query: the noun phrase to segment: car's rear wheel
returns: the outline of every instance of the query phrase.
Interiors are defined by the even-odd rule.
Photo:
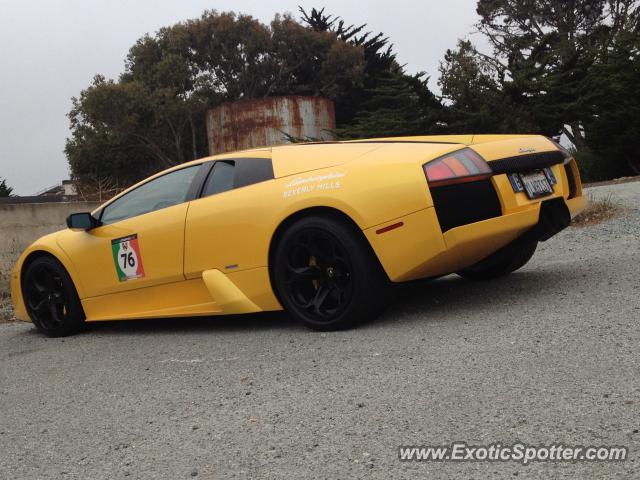
[[[277,295],[284,308],[294,317],[309,327],[318,330],[334,330],[347,328],[373,317],[382,311],[390,299],[391,286],[389,281],[362,234],[346,221],[334,216],[310,216],[302,219],[291,225],[284,233],[277,244],[273,259],[272,276]]]
[[[34,260],[27,266],[23,279],[23,295],[28,314],[36,328],[47,336],[54,337],[66,336],[77,332],[84,324],[84,312],[72,281],[65,269],[57,260],[49,256],[42,256]]]
[[[524,266],[533,256],[537,248],[538,242],[534,241],[524,243],[516,241],[474,265],[458,272],[459,275],[470,280],[488,280],[504,276]]]

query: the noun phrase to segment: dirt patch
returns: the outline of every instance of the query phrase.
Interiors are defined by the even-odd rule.
[[[611,194],[604,197],[597,198],[592,195],[588,195],[588,204],[584,211],[575,217],[572,222],[572,226],[583,227],[599,224],[604,222],[619,215],[625,211],[625,207],[616,202]]]
[[[11,322],[16,320],[14,316],[12,303],[9,295],[0,293],[0,323]]]

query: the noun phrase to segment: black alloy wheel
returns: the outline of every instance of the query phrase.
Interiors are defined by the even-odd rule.
[[[361,234],[341,218],[313,216],[302,219],[290,226],[278,243],[274,257],[273,274],[277,295],[286,310],[309,327],[320,330],[334,330],[350,327],[356,323],[372,317],[383,310],[389,299],[390,285],[375,256]]]
[[[76,332],[84,324],[84,316],[80,302],[70,277],[62,265],[52,257],[43,256],[36,259],[27,266],[23,279],[23,295],[28,314],[38,330],[49,336],[55,337],[68,335]]]
[[[297,233],[291,241],[285,261],[285,283],[288,288],[290,297],[297,307],[315,319],[320,322],[326,322],[343,312],[352,298],[353,290],[351,264],[344,248],[337,239],[327,232],[320,229],[306,229]]]

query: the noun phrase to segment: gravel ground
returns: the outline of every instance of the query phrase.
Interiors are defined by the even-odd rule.
[[[487,283],[472,283],[453,276],[428,283],[411,284],[402,290],[399,302],[377,321],[352,331],[322,334],[304,330],[280,314],[211,319],[110,323],[93,326],[88,332],[68,339],[46,339],[27,323],[0,324],[0,478],[76,479],[285,478],[535,478],[640,478],[640,327],[640,182],[588,189],[595,196],[611,193],[628,208],[622,216],[600,225],[568,229],[542,245],[529,265],[507,278]],[[530,444],[628,445],[630,458],[624,463],[540,463],[524,466],[513,463],[400,463],[397,458],[398,445],[446,444],[455,440],[476,444],[524,442]]]
[[[14,321],[15,319],[12,305],[10,295],[0,292],[0,323],[10,321]]]

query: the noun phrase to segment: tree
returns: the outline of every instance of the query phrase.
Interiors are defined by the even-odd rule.
[[[2,181],[0,181],[0,197],[8,197],[12,196],[13,188],[11,187],[6,185],[6,179],[2,179]]]
[[[231,12],[206,11],[201,17],[161,29],[154,35],[145,35],[134,44],[127,55],[124,72],[117,81],[98,76],[73,102],[70,118],[71,132],[65,150],[74,177],[89,185],[107,177],[119,186],[125,186],[157,170],[205,155],[207,151],[205,116],[208,109],[225,101],[285,94],[322,95],[334,99],[343,98],[348,90],[360,82],[364,61],[362,48],[342,41],[334,32],[322,32],[303,27],[289,16],[276,16],[269,26],[247,15],[237,15]]]
[[[355,87],[361,83],[364,61],[362,48],[345,42],[332,32],[312,30],[301,25],[289,16],[277,16],[271,24],[274,55],[278,59],[276,75],[266,94],[271,95],[303,94],[312,95],[322,95],[339,103]]]
[[[423,83],[427,83],[420,76],[410,77],[398,71],[390,71],[377,77],[375,86],[364,89],[365,99],[359,104],[351,123],[338,127],[338,134],[343,138],[358,138],[415,135],[423,135],[432,128],[435,120],[430,113],[432,102],[440,106],[432,95],[421,96],[417,93],[421,90],[431,93]],[[420,85],[412,85],[412,80]]]
[[[594,63],[587,76],[584,96],[586,107],[593,113],[585,121],[586,142],[592,152],[601,158],[605,164],[596,175],[603,177],[610,177],[626,175],[631,173],[640,174],[640,97],[639,93],[640,77],[640,10],[637,5],[635,9],[630,11],[620,21],[624,23],[612,39],[606,35],[601,37],[601,42],[596,45],[597,51]]]
[[[585,145],[580,126],[583,114],[579,104],[580,81],[584,76],[591,62],[588,49],[589,39],[604,21],[606,0],[550,0],[543,2],[531,0],[478,0],[477,11],[481,18],[477,28],[488,38],[493,50],[493,57],[484,57],[503,80],[503,88],[513,105],[530,112],[537,131],[550,135],[559,133],[563,129],[579,150]],[[563,128],[568,123],[571,129]]]
[[[469,41],[460,40],[456,50],[447,50],[444,59],[440,66],[440,77],[438,83],[441,89],[443,99],[447,101],[447,105],[444,120],[447,124],[447,128],[451,133],[472,132],[476,133],[499,132],[508,130],[504,120],[508,117],[504,112],[505,97],[498,79]]]
[[[550,136],[565,133],[579,150],[587,146],[582,132],[584,124],[592,113],[585,104],[585,79],[594,62],[593,39],[603,36],[611,40],[623,27],[625,11],[638,0],[548,0],[543,2],[532,0],[478,0],[477,13],[481,16],[476,28],[488,39],[492,51],[490,55],[479,52],[468,42],[460,43],[457,51],[448,51],[443,65],[440,82],[453,107],[449,112],[453,118],[452,123],[476,123],[475,119],[494,118],[489,124],[503,131],[542,133]],[[499,102],[499,107],[492,107],[493,102]],[[446,78],[453,73],[454,79]]]
[[[638,13],[640,2],[636,0],[478,0],[478,31],[485,36],[491,47],[491,54],[481,53],[468,42],[460,42],[457,49],[448,51],[441,65],[439,82],[446,102],[445,122],[450,130],[496,131],[544,134],[551,137],[565,132],[577,150],[578,158],[588,158],[598,163],[596,178],[610,177],[630,171],[620,159],[636,159],[632,151],[637,151],[637,89]]]
[[[336,99],[336,120],[339,136],[345,138],[359,138],[375,136],[392,136],[425,134],[438,129],[437,123],[441,109],[441,104],[429,89],[425,72],[411,75],[405,73],[403,66],[399,65],[388,37],[381,33],[374,34],[369,31],[364,31],[366,24],[358,25],[348,25],[342,18],[323,13],[324,9],[312,9],[308,12],[300,7],[303,22],[316,32],[333,32],[340,40],[363,49],[364,63],[361,82],[346,90]]]
[[[190,158],[190,145],[185,140],[184,129],[188,125],[189,103],[177,98],[170,89],[152,89],[139,81],[115,82],[96,75],[90,87],[81,92],[80,98],[73,100],[73,107],[70,114],[72,136],[67,142],[66,151],[72,172],[79,179],[96,179],[106,176],[112,177],[119,182],[130,183],[162,167],[166,168]]]

